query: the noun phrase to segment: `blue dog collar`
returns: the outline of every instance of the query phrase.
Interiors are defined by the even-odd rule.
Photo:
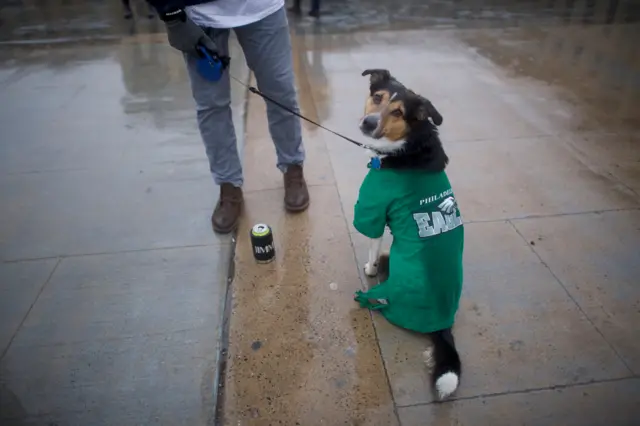
[[[370,167],[374,169],[380,169],[381,167],[381,162],[380,157],[379,157],[375,156],[377,157],[372,157],[370,161]]]

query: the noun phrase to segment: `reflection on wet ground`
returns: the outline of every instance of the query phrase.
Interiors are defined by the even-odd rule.
[[[136,32],[162,32],[163,28],[158,19],[149,19],[146,15],[146,8],[142,1],[133,1],[132,4],[136,19],[130,20],[123,19],[123,8],[120,1],[44,0],[8,0],[3,2],[0,11],[0,42],[15,44],[44,44],[105,42],[118,40],[125,34]]]
[[[640,1],[539,1],[503,2],[495,1],[441,2],[404,2],[396,7],[392,2],[364,1],[336,5],[329,1],[324,7],[329,10],[320,23],[309,18],[292,20],[292,25],[298,35],[306,41],[308,52],[317,52],[318,34],[326,34],[322,41],[325,52],[345,52],[367,46],[371,40],[366,36],[348,33],[355,30],[371,29],[380,30],[388,29],[441,28],[440,32],[449,31],[469,45],[476,53],[502,67],[508,75],[534,78],[565,90],[580,99],[580,109],[589,109],[593,119],[614,131],[640,126],[636,107],[640,101],[640,55],[634,41],[640,37]],[[383,41],[389,48],[380,52],[380,61],[395,69],[411,66],[411,57],[418,52],[403,49],[402,43],[390,36]],[[417,33],[414,39],[424,36]],[[319,79],[316,84],[324,86]]]
[[[519,413],[545,413],[539,424],[565,414],[598,425],[604,402],[630,408],[637,391],[640,349],[633,335],[637,322],[638,208],[640,189],[640,115],[639,2],[630,0],[448,1],[323,0],[323,19],[291,19],[293,52],[302,113],[355,139],[366,83],[359,73],[367,67],[386,67],[412,87],[430,97],[446,117],[441,133],[452,159],[450,173],[469,223],[468,283],[459,321],[460,346],[469,365],[457,403],[434,405],[419,353],[425,343],[354,307],[351,300],[367,245],[349,223],[363,168],[363,152],[304,122],[308,161],[305,170],[314,200],[308,213],[299,217],[281,214],[282,177],[264,161],[274,157],[261,99],[250,96],[247,137],[253,143],[245,156],[247,207],[242,236],[253,222],[268,220],[275,228],[278,261],[258,270],[245,238],[238,241],[226,407],[228,416],[254,423],[323,417],[325,424],[475,424],[489,401],[505,416],[485,424],[519,424]],[[0,146],[0,279],[0,352],[0,402],[3,416],[33,424],[149,424],[161,418],[166,424],[211,424],[217,322],[231,248],[229,239],[213,239],[207,226],[214,193],[194,119],[194,111],[182,57],[167,46],[161,22],[147,18],[143,2],[136,2],[137,19],[124,21],[120,2],[65,0],[4,1],[0,10],[0,126],[3,130]],[[236,89],[233,105],[239,123],[246,93]],[[243,59],[236,49],[231,73],[241,76]]]
[[[225,405],[226,424],[307,424],[304,419],[315,418],[317,423],[420,426],[545,424],[562,423],[567,415],[575,424],[596,425],[612,422],[631,426],[640,413],[634,401],[640,394],[640,345],[627,339],[635,333],[640,295],[636,277],[640,270],[640,135],[637,49],[633,47],[640,25],[632,19],[633,4],[603,1],[527,3],[512,2],[499,13],[480,14],[497,19],[458,20],[454,26],[441,25],[454,6],[441,8],[440,16],[413,26],[384,12],[369,20],[362,19],[383,3],[348,2],[337,16],[327,16],[319,23],[307,18],[291,22],[294,29],[293,51],[302,113],[355,139],[362,139],[357,127],[368,82],[359,74],[366,68],[386,68],[413,89],[430,97],[446,118],[440,132],[451,161],[448,172],[465,218],[465,288],[455,329],[465,368],[462,384],[453,403],[436,404],[421,356],[427,339],[393,327],[374,312],[373,320],[379,351],[369,345],[370,328],[367,320],[347,324],[339,320],[362,313],[352,304],[342,302],[354,291],[352,274],[361,269],[367,257],[367,241],[351,227],[351,219],[359,184],[367,171],[362,150],[304,123],[308,159],[305,171],[311,187],[312,201],[304,230],[297,229],[298,219],[278,214],[279,175],[259,166],[272,154],[261,99],[250,96],[246,155],[249,217],[240,225],[241,236],[257,218],[268,217],[282,245],[309,230],[312,255],[300,259],[284,256],[266,271],[253,263],[248,242],[239,238]],[[332,307],[321,315],[301,311],[299,293],[313,293],[313,307]],[[348,230],[335,216],[332,186],[336,187]],[[357,260],[352,269],[343,269],[348,257],[343,251],[351,244]],[[291,362],[310,367],[303,384]],[[385,29],[402,27],[402,31],[344,31],[345,29]],[[257,353],[251,346],[254,341],[266,342]],[[454,2],[457,8],[471,7],[473,2]],[[614,400],[619,400],[615,414],[609,411]],[[363,286],[375,285],[361,274]],[[284,304],[289,309],[271,320]],[[499,6],[478,2],[484,10]],[[388,378],[390,393],[380,385]],[[279,279],[292,270],[287,283]],[[364,375],[359,365],[370,366]],[[350,243],[341,237],[349,231]]]
[[[602,23],[630,23],[640,21],[640,5],[634,0],[591,1],[569,0],[468,0],[457,1],[445,0],[426,1],[420,0],[385,1],[375,0],[324,0],[322,4],[323,14],[320,26],[312,18],[305,18],[297,23],[297,29],[312,29],[318,32],[326,33],[349,32],[371,30],[379,31],[386,30],[438,28],[500,28],[527,25],[548,25],[565,24],[577,14],[581,24]]]
[[[0,45],[0,240],[0,424],[120,424],[151,424],[161,417],[163,424],[211,424],[214,411],[219,334],[232,250],[231,237],[212,234],[209,218],[217,196],[196,126],[195,111],[182,55],[168,47],[158,19],[123,20],[121,2],[26,1],[1,3]],[[242,142],[245,91],[233,88],[232,107],[236,129]],[[249,75],[236,43],[232,42],[232,73],[245,80]]]
[[[637,22],[640,18],[640,4],[633,0],[466,0],[459,1],[445,0],[424,1],[418,0],[388,1],[384,0],[322,0],[323,15],[320,22],[308,18],[292,20],[297,30],[325,33],[431,28],[500,28],[539,25],[563,25],[568,23],[591,24],[623,24]],[[119,1],[79,0],[5,0],[0,11],[0,21],[2,25],[0,40],[16,42],[58,42],[113,38],[132,31],[162,32],[157,19],[146,19],[146,9],[142,2],[134,2],[137,20],[127,21],[122,19],[122,7]]]
[[[564,97],[571,105],[584,113],[585,124],[577,130],[593,129],[596,123],[603,129],[613,132],[636,131],[640,129],[640,117],[638,113],[640,102],[640,57],[630,42],[640,36],[640,25],[632,24],[609,33],[610,28],[603,26],[580,27],[565,29],[527,29],[523,28],[493,32],[463,34],[462,38],[471,46],[477,48],[480,55],[503,67],[509,76],[530,77],[564,91],[568,95]]]

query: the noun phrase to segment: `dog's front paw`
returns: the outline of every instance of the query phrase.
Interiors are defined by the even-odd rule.
[[[367,262],[364,267],[364,271],[367,276],[372,277],[376,276],[378,271],[378,269],[377,264],[373,263]]]

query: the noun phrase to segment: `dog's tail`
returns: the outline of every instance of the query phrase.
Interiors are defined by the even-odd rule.
[[[461,363],[459,355],[456,349],[451,328],[446,329],[430,333],[433,345],[433,376],[434,386],[439,399],[441,400],[449,396],[455,392],[459,384],[461,372]]]

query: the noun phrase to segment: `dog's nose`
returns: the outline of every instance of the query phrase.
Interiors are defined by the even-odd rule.
[[[373,132],[377,127],[378,123],[378,119],[379,118],[374,115],[367,115],[363,120],[361,125],[362,131],[369,133]]]

